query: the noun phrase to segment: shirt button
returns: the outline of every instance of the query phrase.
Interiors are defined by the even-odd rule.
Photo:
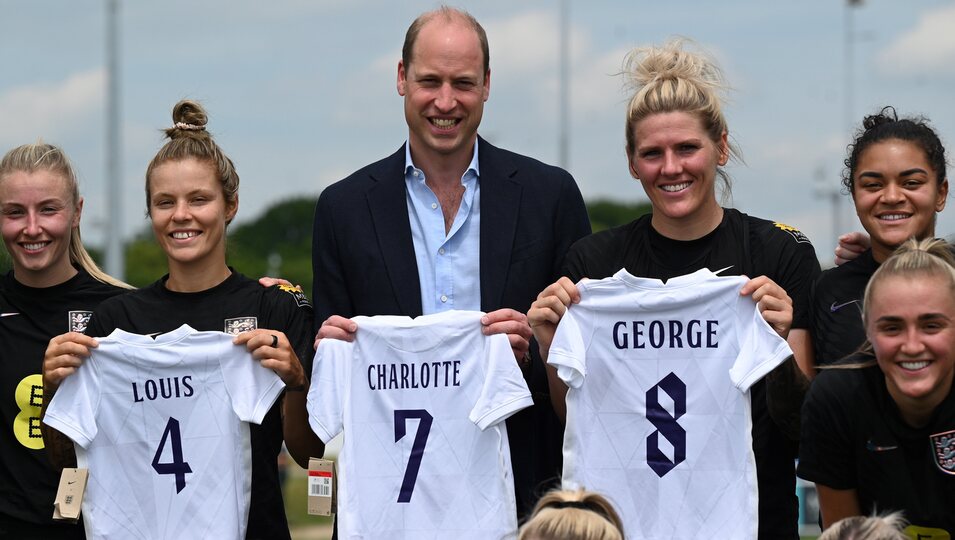
[[[448,299],[449,298],[445,295],[442,295],[440,298],[440,299],[442,303],[446,303]]]
[[[439,248],[438,252],[440,253],[438,254],[444,255],[445,253],[445,249],[443,248]]]
[[[436,204],[438,203],[432,203],[431,206],[432,209],[436,209],[438,205]]]

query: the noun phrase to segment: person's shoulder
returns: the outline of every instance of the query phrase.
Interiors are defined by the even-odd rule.
[[[645,214],[628,223],[614,227],[595,232],[578,240],[572,245],[571,250],[578,253],[606,254],[610,250],[620,251],[635,235],[648,225],[651,215]]]
[[[343,179],[331,184],[323,190],[319,198],[319,203],[328,202],[361,194],[367,187],[393,173],[398,173],[399,178],[404,161],[404,144],[395,153],[360,168]]]
[[[513,179],[520,182],[530,182],[543,180],[552,181],[574,182],[572,175],[563,168],[549,164],[534,158],[492,145],[483,139],[479,139],[479,155],[482,162],[489,162],[513,172]]]
[[[770,220],[746,214],[734,209],[726,209],[726,211],[737,212],[742,219],[746,221],[753,236],[758,239],[769,245],[780,245],[812,247],[810,239],[796,227],[779,221]]]
[[[867,387],[870,380],[882,374],[879,368],[873,363],[874,359],[871,355],[863,353],[855,353],[830,364],[820,370],[813,380],[809,391],[815,394],[825,394],[839,396],[848,404],[861,400],[865,394],[862,390]]]
[[[841,265],[832,267],[827,269],[822,272],[818,279],[819,286],[825,286],[844,283],[860,278],[866,283],[878,266],[872,257],[871,250],[863,253],[858,257]]]

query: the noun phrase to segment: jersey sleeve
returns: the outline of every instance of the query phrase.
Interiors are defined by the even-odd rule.
[[[314,352],[314,338],[313,325],[314,311],[306,295],[297,287],[281,285],[275,285],[269,289],[271,306],[269,316],[262,327],[282,331],[288,338],[306,374],[311,374]]]
[[[784,361],[792,352],[786,341],[777,334],[761,315],[755,303],[748,297],[739,297],[737,305],[737,319],[740,325],[738,333],[739,353],[733,366],[730,370],[730,377],[734,385],[743,392],[747,391],[751,386]]]
[[[512,352],[508,338],[505,334],[496,334],[482,338],[484,345],[483,363],[487,366],[480,395],[469,415],[469,419],[482,430],[503,421],[518,411],[534,404],[533,400]]]
[[[49,404],[43,419],[44,423],[68,437],[83,448],[88,448],[99,431],[96,421],[100,400],[100,384],[97,369],[98,358],[102,354],[94,350],[89,358],[70,376],[63,381]]]
[[[852,489],[857,487],[851,440],[850,420],[846,406],[839,394],[846,391],[842,378],[835,370],[822,370],[813,382],[803,405],[797,473],[799,477],[835,489]]]
[[[307,397],[308,420],[312,430],[326,444],[343,430],[344,407],[348,382],[348,369],[352,360],[354,347],[353,343],[332,339],[323,339],[320,343],[315,355],[315,362],[313,367],[311,383]]]
[[[795,228],[779,223],[765,223],[762,238],[763,250],[759,257],[761,264],[755,265],[759,272],[768,276],[784,289],[793,302],[793,316],[792,329],[809,329],[810,291],[813,283],[821,272],[820,266],[812,244],[804,234]]]
[[[569,387],[578,388],[582,385],[586,375],[585,344],[576,312],[582,309],[579,304],[569,308],[559,323],[549,352],[548,363],[556,368],[558,375]]]
[[[262,366],[243,346],[232,344],[232,336],[223,333],[220,345],[219,363],[225,385],[230,397],[233,410],[242,421],[260,424],[284,388],[284,384],[275,372]]]

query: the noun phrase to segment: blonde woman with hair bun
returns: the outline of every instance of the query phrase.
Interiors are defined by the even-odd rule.
[[[811,345],[808,338],[808,297],[811,283],[821,270],[809,239],[793,226],[752,216],[721,205],[717,185],[721,183],[724,195],[729,195],[729,176],[724,167],[739,157],[724,112],[727,84],[715,60],[688,41],[677,38],[659,46],[637,48],[626,56],[622,72],[633,92],[626,108],[624,136],[627,168],[652,204],[652,213],[619,227],[599,232],[578,241],[566,255],[561,279],[542,291],[527,317],[546,360],[558,324],[569,306],[582,300],[575,283],[584,278],[605,279],[623,268],[632,276],[665,280],[690,274],[705,268],[724,276],[750,276],[739,294],[753,297],[763,318],[780,337],[787,340],[795,355],[749,389],[748,399],[752,405],[752,446],[755,456],[756,481],[749,491],[758,491],[758,537],[763,538],[796,538],[798,517],[794,470],[795,444],[799,430],[799,408],[808,382],[795,363],[811,365]],[[656,509],[667,501],[640,501],[634,493],[632,505],[615,500],[628,528],[635,528],[627,516],[643,516],[657,524]],[[550,366],[551,397],[558,416],[565,417],[567,385]],[[607,392],[620,392],[624,399],[639,400],[649,388],[632,388],[631,378],[621,372]],[[607,433],[621,445],[627,433]],[[606,486],[588,485],[613,497]],[[687,515],[701,515],[701,509],[687,509]],[[654,430],[644,418],[647,433]],[[746,501],[737,501],[739,507],[751,505]]]
[[[537,503],[530,518],[520,529],[518,540],[623,540],[624,536],[621,519],[609,501],[600,494],[581,490],[554,490],[544,495]]]

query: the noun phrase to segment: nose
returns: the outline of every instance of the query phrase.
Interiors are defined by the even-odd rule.
[[[29,236],[37,236],[41,234],[42,228],[40,223],[39,216],[36,212],[31,211],[27,213],[26,225],[25,226],[24,233]]]
[[[682,164],[679,157],[674,152],[666,151],[663,158],[662,174],[669,176],[674,176],[679,175],[682,171]]]
[[[899,186],[893,182],[889,182],[883,190],[881,198],[884,203],[891,204],[901,203],[904,199],[904,193],[900,186]]]
[[[441,85],[437,92],[434,103],[437,109],[442,112],[446,112],[450,111],[455,107],[456,103],[455,91],[450,83],[446,83]]]
[[[905,334],[903,342],[900,349],[903,354],[910,357],[914,357],[920,355],[925,350],[925,346],[921,338],[921,334],[918,328],[908,328]]]
[[[188,201],[180,201],[176,203],[172,218],[175,221],[180,222],[189,220],[191,216],[189,212]]]

